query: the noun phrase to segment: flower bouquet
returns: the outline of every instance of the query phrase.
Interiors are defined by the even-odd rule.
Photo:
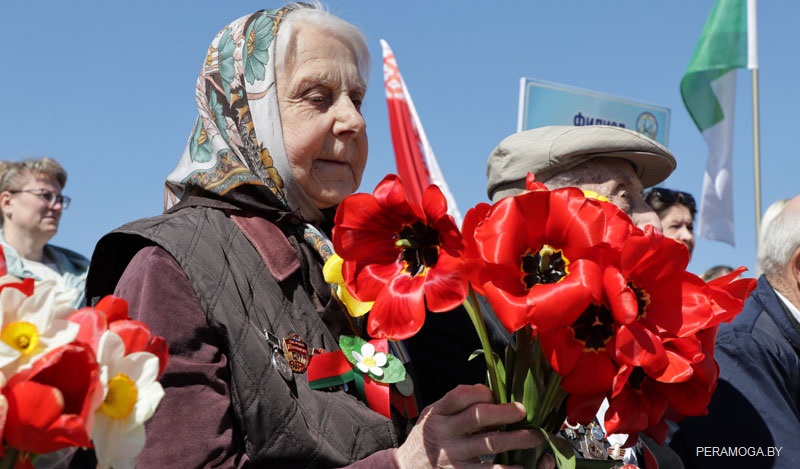
[[[737,278],[745,268],[708,283],[685,270],[690,257],[685,247],[652,229],[639,230],[624,212],[600,197],[572,188],[549,190],[528,174],[526,192],[490,205],[481,203],[467,212],[461,232],[447,213],[446,200],[436,185],[426,188],[421,207],[408,201],[399,177],[389,174],[371,194],[358,193],[346,198],[338,207],[332,239],[341,269],[339,295],[355,316],[367,312],[367,334],[376,339],[402,340],[415,335],[422,327],[427,310],[447,313],[463,303],[481,340],[488,371],[488,381],[496,402],[523,402],[528,417],[515,428],[540,429],[546,443],[533,450],[497,455],[499,461],[533,467],[545,452],[551,451],[559,468],[599,466],[585,458],[606,459],[604,467],[620,465],[625,448],[634,445],[641,431],[662,445],[667,435],[667,421],[705,413],[719,373],[712,353],[718,324],[737,315],[755,281]],[[514,339],[503,352],[493,351],[482,315],[495,314]],[[615,448],[591,448],[592,442],[612,433],[624,436]],[[486,298],[494,313],[479,308]],[[573,430],[582,425],[591,430],[579,435]]]
[[[72,296],[56,289],[55,282],[20,279],[7,274],[4,258],[0,249],[0,388],[0,468],[32,468],[41,457],[50,465],[59,463],[65,467],[75,448],[94,448],[99,467],[134,468],[134,457],[143,449],[145,440],[144,422],[151,417],[164,394],[158,379],[166,367],[168,356],[166,343],[161,337],[153,336],[145,325],[128,318],[127,302],[112,296],[105,297],[95,307],[76,310],[69,306]]]

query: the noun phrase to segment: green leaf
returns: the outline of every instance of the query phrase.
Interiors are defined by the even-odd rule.
[[[531,369],[531,337],[532,333],[529,326],[525,326],[515,333],[516,351],[513,372],[513,384],[511,388],[512,398],[513,401],[523,402],[527,377],[530,373]]]
[[[513,372],[515,368],[516,351],[513,345],[513,341],[506,346],[505,353],[505,364],[506,374],[505,385],[507,390],[511,391],[514,385],[514,374]],[[511,401],[511,397],[512,396],[508,395],[508,400]],[[507,373],[510,371],[512,373]]]
[[[402,362],[391,354],[387,352],[387,364],[382,367],[383,375],[379,377],[371,373],[367,374],[375,381],[388,384],[403,381],[406,376],[406,371]],[[357,361],[353,356],[353,351],[361,352],[362,346],[368,342],[360,337],[352,336],[346,336],[342,335],[339,340],[339,345],[346,358],[351,364],[355,373],[363,375],[357,366]],[[379,351],[375,353],[385,353]]]
[[[542,419],[536,414],[541,412],[540,405],[539,406],[541,396],[532,371],[529,369],[526,374],[523,389],[523,395],[522,402],[526,409],[527,413],[526,417],[528,423],[534,422],[534,418],[539,417],[540,421]]]
[[[359,337],[353,336],[349,336],[341,335],[339,341],[339,345],[344,354],[346,358],[351,364],[354,368],[357,364],[357,360],[353,356],[352,352],[356,351],[360,353],[362,347],[367,341]]]
[[[402,362],[392,355],[387,353],[387,365],[382,368],[384,372],[383,377],[376,377],[371,374],[369,375],[376,381],[384,383],[394,383],[403,381],[406,377],[406,371]]]
[[[549,444],[554,454],[557,466],[560,469],[576,469],[576,458],[574,450],[570,442],[563,438],[551,434],[543,429],[540,428],[542,434]]]
[[[492,353],[492,356],[495,361],[495,368],[497,377],[498,391],[498,395],[502,396],[506,396],[506,390],[507,386],[506,381],[507,377],[506,370],[504,366],[503,362],[500,358],[496,353]]]

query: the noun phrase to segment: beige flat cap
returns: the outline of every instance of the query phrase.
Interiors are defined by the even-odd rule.
[[[669,150],[660,144],[637,132],[619,127],[593,125],[589,126],[551,126],[536,128],[513,134],[503,139],[490,155],[487,162],[488,196],[494,202],[506,196],[515,194],[525,187],[525,179],[528,172],[534,173],[537,181],[544,181],[589,159],[597,157],[623,158],[631,163],[645,188],[653,186],[665,180],[676,169],[676,160]]]

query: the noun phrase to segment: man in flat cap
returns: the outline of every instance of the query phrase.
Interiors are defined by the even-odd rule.
[[[605,126],[548,126],[516,133],[506,138],[492,151],[487,162],[488,196],[494,203],[505,197],[525,192],[526,177],[529,172],[535,174],[537,182],[543,183],[551,190],[566,187],[577,187],[585,191],[592,191],[606,198],[628,214],[637,226],[642,227],[649,224],[661,229],[659,218],[643,199],[643,189],[663,182],[676,168],[675,157],[662,145],[636,132],[624,128]],[[625,461],[643,467],[682,468],[682,464],[677,454],[665,447],[640,434],[640,444],[625,454]],[[484,315],[496,350],[502,350],[501,344],[507,343],[511,338],[495,316],[484,309]],[[619,446],[625,442],[627,435],[601,437],[593,448],[620,453]],[[572,435],[589,435],[594,433],[591,427],[572,429]],[[599,454],[586,454],[591,449],[579,447],[577,437],[574,446],[587,458],[595,459]],[[598,423],[604,411],[601,407]]]
[[[544,183],[550,190],[570,186],[594,192],[606,198],[628,214],[637,226],[651,224],[660,229],[661,225],[657,216],[643,199],[643,189],[663,182],[674,170],[676,166],[675,158],[665,147],[637,132],[618,127],[604,126],[547,126],[516,133],[506,138],[492,151],[487,163],[488,195],[492,202],[496,202],[504,197],[519,194],[525,190],[525,179],[528,172],[534,173],[537,182]]]

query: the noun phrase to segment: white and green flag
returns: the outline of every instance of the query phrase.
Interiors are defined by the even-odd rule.
[[[686,107],[707,143],[709,151],[700,206],[698,225],[698,235],[705,239],[721,241],[734,245],[732,170],[732,155],[736,85],[736,69],[741,68],[757,69],[756,28],[756,0],[716,0],[691,60],[681,81],[681,94]]]

